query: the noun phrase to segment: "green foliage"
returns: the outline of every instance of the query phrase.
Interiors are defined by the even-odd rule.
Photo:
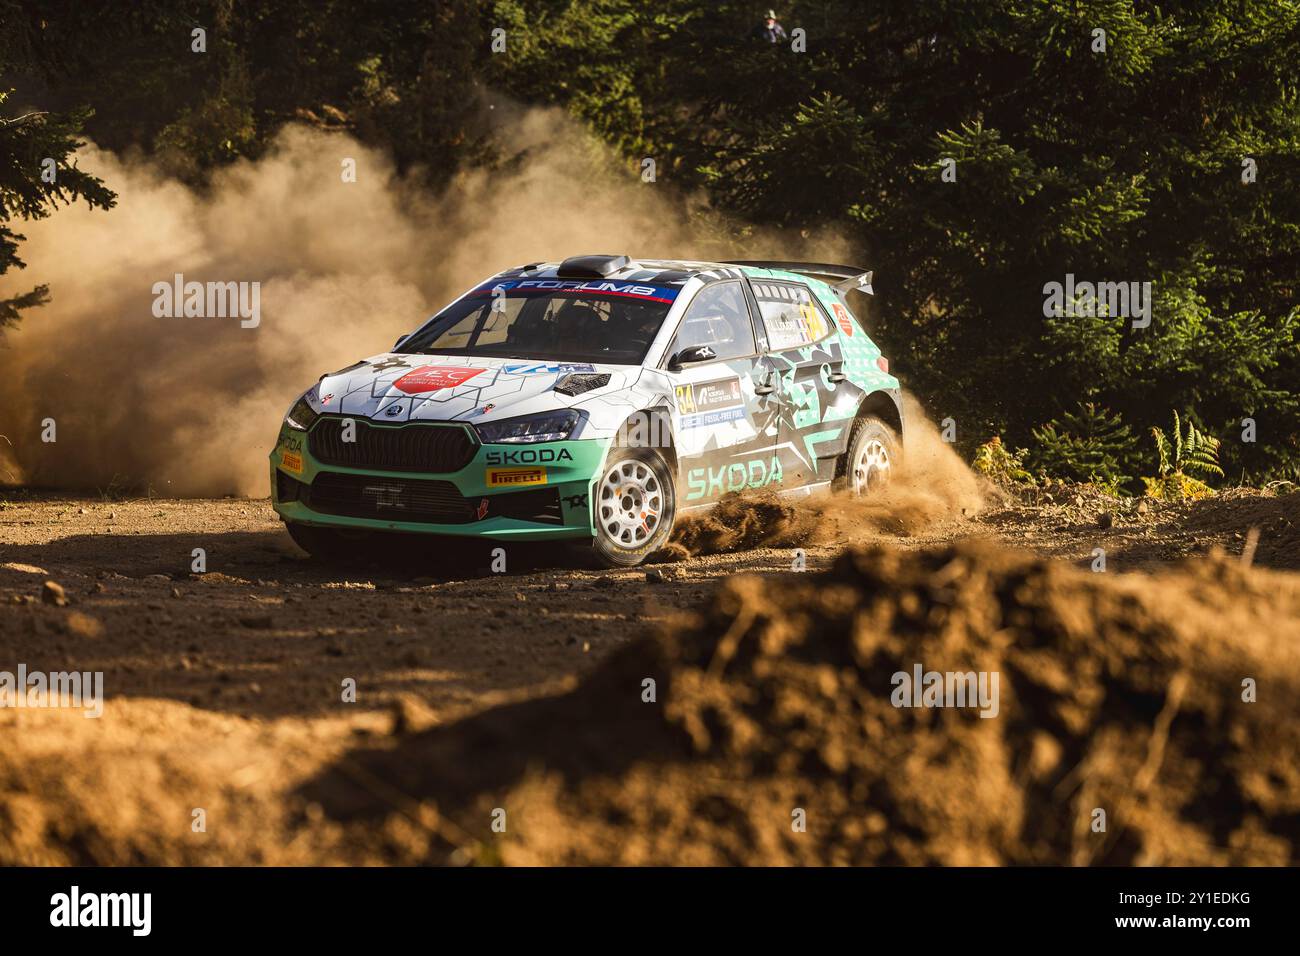
[[[807,31],[807,53],[752,39],[760,8],[739,0],[446,0],[244,0],[44,0],[39,18],[20,0],[0,0],[0,58],[52,85],[64,101],[94,106],[86,132],[109,149],[149,149],[191,181],[240,156],[256,156],[286,119],[328,116],[441,185],[464,163],[496,163],[509,148],[509,122],[491,135],[484,100],[565,107],[633,163],[653,156],[662,187],[700,195],[709,235],[743,237],[746,223],[793,241],[758,249],[736,240],[737,256],[785,255],[811,230],[839,235],[876,277],[871,330],[916,392],[951,415],[1026,446],[1043,421],[1036,455],[1078,476],[1131,473],[1137,464],[1058,415],[1062,408],[1104,406],[1140,433],[1159,423],[1155,408],[1194,408],[1208,431],[1225,435],[1247,415],[1259,418],[1260,440],[1224,446],[1222,467],[1257,481],[1294,477],[1300,467],[1300,139],[1300,1],[1152,5],[1113,0],[1082,4],[1050,0],[909,0],[793,2],[779,12],[786,29]],[[1044,316],[1044,286],[1069,274],[1081,280],[1152,283],[1151,322],[1143,328],[1120,316]],[[209,54],[189,53],[189,30],[208,28]],[[1242,161],[1257,161],[1257,181],[1242,183]],[[505,52],[491,52],[492,30],[506,30]],[[1093,50],[1096,28],[1106,30],[1106,52]],[[945,160],[955,160],[956,182],[944,182]]]
[[[1223,471],[1218,464],[1219,440],[1198,430],[1191,419],[1187,418],[1185,434],[1176,409],[1173,413],[1173,441],[1171,454],[1170,443],[1160,428],[1154,426],[1151,431],[1157,447],[1159,458],[1159,477],[1165,477],[1171,473],[1187,472],[1223,476]]]
[[[18,247],[24,236],[14,231],[11,224],[15,218],[29,220],[45,218],[59,206],[83,199],[92,207],[109,208],[115,203],[115,195],[96,178],[78,167],[69,157],[81,145],[76,136],[87,114],[83,111],[55,114],[42,111],[29,111],[20,115],[0,118],[0,275],[26,266],[18,254]],[[38,285],[28,291],[0,298],[0,330],[17,325],[23,311],[48,301],[49,291],[47,285]],[[48,160],[53,160],[53,182],[42,176],[49,167]],[[4,109],[9,94],[0,89],[0,113]]]
[[[1189,416],[1184,425],[1175,409],[1173,416],[1172,441],[1160,427],[1152,427],[1151,432],[1157,452],[1157,477],[1143,477],[1148,496],[1169,500],[1197,499],[1213,495],[1213,489],[1193,475],[1224,476],[1218,461],[1220,441],[1196,428]]]
[[[238,158],[259,156],[284,121],[315,122],[328,115],[366,141],[388,149],[402,170],[418,168],[431,183],[445,183],[465,160],[484,160],[482,88],[492,64],[485,33],[491,8],[470,0],[361,0],[98,0],[43,0],[39,19],[19,9],[14,16],[13,49],[26,51],[19,74],[55,86],[61,98],[95,107],[85,132],[101,146],[115,150],[145,148],[171,172],[199,185],[215,169]],[[206,30],[206,52],[192,51],[192,30]],[[8,28],[7,6],[24,7],[15,0],[0,0],[0,19]]]
[[[1170,501],[1199,500],[1214,495],[1214,490],[1203,481],[1180,472],[1175,472],[1167,476],[1158,478],[1142,477],[1147,497]]]
[[[1092,403],[1081,403],[1075,411],[1066,413],[1032,432],[1037,444],[1032,451],[1031,460],[1036,468],[1055,477],[1116,487],[1128,481],[1130,476],[1127,472],[1133,461],[1137,442],[1131,431],[1119,415]]]
[[[972,461],[972,466],[977,473],[1001,485],[1033,484],[1033,476],[1024,468],[1024,460],[1027,453],[1027,449],[1017,449],[1013,451],[1004,446],[999,435],[979,446]]]

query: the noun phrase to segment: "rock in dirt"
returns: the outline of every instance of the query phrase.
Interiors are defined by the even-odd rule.
[[[66,606],[69,602],[64,588],[56,582],[51,580],[47,580],[42,584],[41,598],[42,602],[48,604],[56,606]]]

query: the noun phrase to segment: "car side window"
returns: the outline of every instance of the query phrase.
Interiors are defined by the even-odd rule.
[[[672,350],[672,355],[690,346],[707,345],[714,349],[719,359],[729,359],[753,355],[756,351],[753,330],[748,305],[740,282],[730,281],[708,284],[695,297],[688,309],[678,330]]]
[[[832,330],[829,318],[806,286],[786,282],[752,281],[768,340],[769,351],[780,351],[812,344],[826,337]]]

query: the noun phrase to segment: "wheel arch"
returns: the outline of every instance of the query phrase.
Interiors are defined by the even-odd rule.
[[[611,440],[605,459],[613,449],[627,447],[649,447],[659,452],[665,460],[673,476],[677,476],[679,462],[675,438],[672,427],[672,411],[667,405],[655,405],[632,413],[622,422]]]
[[[868,394],[859,405],[855,418],[859,418],[870,415],[879,418],[893,429],[901,441],[904,429],[901,395],[897,389],[881,389]]]

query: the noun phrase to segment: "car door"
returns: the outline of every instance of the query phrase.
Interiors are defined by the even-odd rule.
[[[762,415],[763,384],[755,380],[756,371],[763,371],[748,294],[742,279],[711,282],[700,289],[688,307],[667,352],[666,368],[673,382],[674,432],[679,465],[678,498],[681,508],[713,502],[728,492],[767,486],[781,475],[770,473],[770,458],[752,450],[777,443],[777,420],[773,417],[765,434]],[[680,362],[697,348],[708,348],[712,354],[702,360]]]
[[[761,384],[775,387],[770,402],[776,421],[778,452],[786,488],[827,483],[834,477],[837,458],[844,452],[852,418],[862,398],[862,390],[848,380],[843,367],[844,359],[834,322],[806,284],[792,281],[754,278],[751,283],[756,301],[766,350]]]

